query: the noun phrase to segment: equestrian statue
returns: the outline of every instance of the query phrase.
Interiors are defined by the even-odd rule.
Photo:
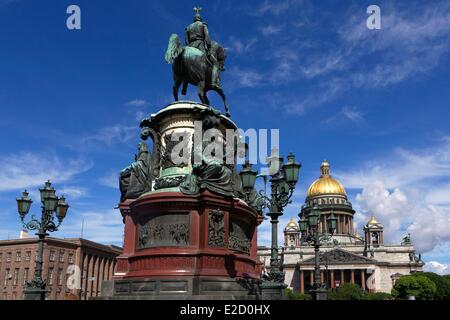
[[[198,87],[198,94],[202,103],[209,105],[209,101],[206,94],[209,90],[216,91],[222,98],[226,112],[226,116],[230,117],[230,114],[225,95],[220,85],[220,72],[225,71],[226,50],[218,43],[210,39],[208,30],[207,23],[203,21],[200,15],[201,8],[195,7],[195,11],[194,22],[186,27],[185,41],[186,47],[182,46],[180,38],[176,33],[170,36],[168,47],[165,56],[167,63],[172,64],[172,69],[174,82],[173,87],[173,94],[175,101],[178,101],[178,95],[179,87],[183,84],[182,91],[182,95],[186,95],[187,87],[189,83]]]

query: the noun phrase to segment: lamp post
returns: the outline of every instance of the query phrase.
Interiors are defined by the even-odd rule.
[[[283,213],[283,208],[289,204],[299,176],[301,165],[295,162],[295,157],[291,152],[287,158],[287,162],[283,164],[283,157],[272,157],[269,164],[271,168],[277,168],[271,174],[270,178],[271,190],[270,198],[261,192],[257,193],[253,188],[257,177],[264,177],[264,185],[267,181],[267,176],[263,175],[258,175],[251,169],[251,165],[247,162],[240,173],[243,188],[246,195],[246,200],[249,205],[261,210],[264,208],[270,209],[267,214],[271,219],[272,233],[270,266],[269,270],[262,278],[261,289],[262,299],[283,299],[283,291],[286,286],[284,283],[284,275],[278,253],[278,219]]]
[[[319,226],[321,213],[317,206],[314,206],[307,216],[302,216],[299,222],[300,231],[307,234],[306,241],[314,246],[315,259],[314,280],[313,287],[311,291],[314,300],[327,300],[327,290],[325,286],[321,281],[320,264],[320,248],[322,241],[329,241],[336,228],[337,218],[331,213],[327,220],[328,232],[323,233],[319,231]]]
[[[66,216],[69,206],[65,201],[64,196],[58,198],[55,193],[55,189],[51,186],[51,182],[47,181],[43,188],[39,189],[42,206],[41,218],[38,220],[34,214],[29,222],[25,222],[24,220],[30,209],[32,202],[27,191],[25,190],[20,198],[17,198],[18,212],[24,228],[28,230],[37,230],[38,242],[38,248],[34,277],[31,282],[26,282],[24,290],[24,296],[25,300],[45,300],[46,284],[42,277],[43,251],[43,244],[45,237],[49,234],[46,232],[53,232],[58,230],[58,228]],[[56,225],[54,221],[54,213],[58,221]]]

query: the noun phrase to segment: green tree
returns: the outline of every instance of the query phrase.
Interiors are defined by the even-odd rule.
[[[396,281],[393,289],[392,290],[392,294],[395,298],[400,299],[408,299],[409,296],[413,296],[420,300],[424,300],[431,299],[435,296],[436,292],[436,286],[433,281],[424,276],[420,274],[415,275],[406,275],[402,276]]]
[[[443,277],[446,281],[449,286],[450,286],[450,274],[446,275],[443,276]],[[447,292],[447,296],[445,298],[446,300],[450,300],[450,292]]]
[[[340,286],[334,291],[330,291],[328,296],[330,300],[360,300],[363,298],[363,294],[361,289],[359,285],[355,284],[348,284],[348,283]]]
[[[433,282],[436,286],[436,292],[433,298],[439,300],[443,300],[450,296],[450,281],[444,277],[432,272],[419,272],[414,274],[414,276],[424,276],[426,277]]]
[[[312,298],[310,294],[303,294],[298,292],[294,292],[292,289],[288,288],[286,288],[285,291],[286,299],[289,300],[311,300]]]
[[[390,300],[392,299],[392,295],[390,293],[382,292],[375,292],[373,293],[365,293],[362,298],[364,300]]]

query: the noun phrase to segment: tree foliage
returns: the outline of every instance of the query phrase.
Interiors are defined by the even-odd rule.
[[[382,292],[375,292],[373,293],[365,293],[362,298],[364,300],[390,300],[392,299],[392,295],[390,293]]]
[[[408,299],[409,296],[414,296],[416,299],[421,300],[433,299],[437,291],[435,283],[428,278],[422,274],[415,274],[413,275],[406,275],[402,276],[396,281],[393,289],[392,290],[392,294],[395,298],[400,299]]]
[[[342,285],[335,289],[335,291],[330,291],[328,296],[329,300],[362,300],[363,298],[363,293],[360,286],[356,284],[351,284],[345,283],[347,284],[342,284]]]
[[[436,287],[436,292],[433,298],[438,300],[442,300],[447,299],[450,295],[450,280],[444,276],[439,275],[435,273],[429,272],[419,272],[414,274],[414,276],[424,276],[426,277],[434,283]]]
[[[287,300],[311,300],[312,298],[310,294],[303,294],[298,292],[294,292],[292,289],[288,288],[286,290],[285,288],[285,293]]]

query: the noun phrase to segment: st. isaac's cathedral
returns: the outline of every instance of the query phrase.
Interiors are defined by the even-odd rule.
[[[362,237],[355,229],[353,218],[356,213],[348,199],[344,186],[330,175],[330,164],[325,160],[320,167],[320,177],[309,186],[304,205],[302,205],[300,216],[306,217],[314,206],[320,210],[319,232],[326,233],[326,220],[332,213],[337,219],[336,230],[332,237],[322,243],[320,251],[321,281],[327,284],[327,288],[335,288],[344,283],[358,284],[361,288],[374,292],[390,292],[395,282],[400,276],[422,270],[424,264],[420,256],[417,257],[409,235],[405,236],[400,244],[388,244],[384,242],[383,226],[374,216],[364,225]],[[284,229],[284,244],[280,249],[286,285],[295,291],[303,293],[307,292],[313,283],[314,267],[314,247],[305,241],[306,235],[302,233],[296,221],[292,219]],[[266,269],[270,264],[270,247],[258,247],[259,259]]]

